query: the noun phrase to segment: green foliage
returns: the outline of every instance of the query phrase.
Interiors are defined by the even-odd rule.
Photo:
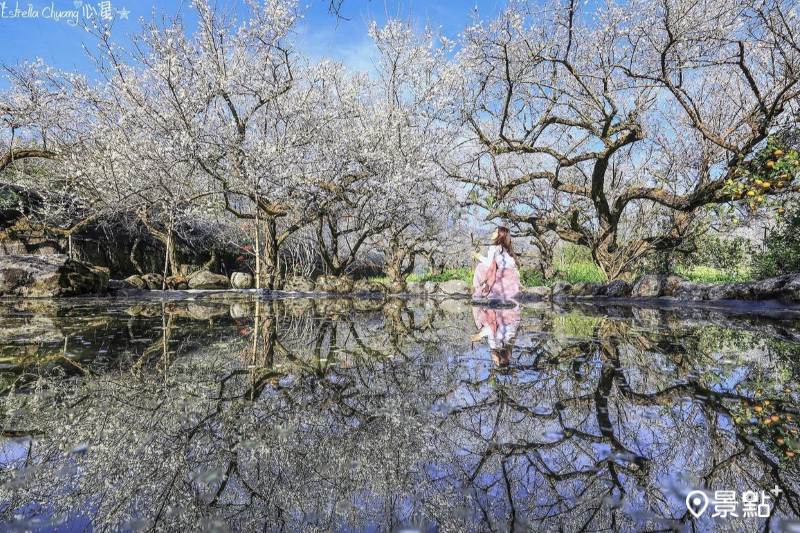
[[[690,281],[718,284],[746,281],[750,279],[749,273],[745,270],[724,270],[712,267],[704,266],[698,266],[691,268],[678,267],[674,269],[674,273],[681,277]]]
[[[694,234],[687,237],[687,242],[681,251],[663,251],[650,253],[640,265],[639,272],[643,274],[675,274],[692,281],[720,284],[747,280],[751,278],[749,267],[749,241],[741,237],[727,238],[706,234]]]
[[[439,282],[443,282],[453,280],[461,280],[471,284],[473,279],[473,270],[466,268],[445,270],[442,274],[434,275],[424,275],[412,274],[407,277],[405,281],[407,282],[417,282],[422,283],[430,281]],[[372,281],[384,283],[391,283],[391,278],[383,276],[385,277],[380,277],[368,278]]]
[[[560,271],[566,272],[566,277],[562,280],[571,284],[580,283],[597,282],[601,282],[605,281],[605,277],[601,270],[594,263],[588,262],[576,262],[569,264],[564,264],[556,265],[556,268]]]
[[[473,270],[468,268],[460,268],[456,269],[446,270],[441,274],[435,275],[425,275],[418,281],[423,282],[431,281],[438,282],[443,282],[453,280],[461,280],[471,284],[473,280]]]
[[[595,337],[595,329],[602,321],[603,317],[591,317],[575,313],[570,313],[565,315],[557,316],[553,318],[553,327],[554,337],[558,339],[588,339]]]
[[[556,281],[564,281],[571,284],[593,282],[600,282],[605,281],[605,276],[599,268],[594,262],[589,247],[568,243],[563,248],[560,255],[554,263],[555,270],[562,274],[555,277],[557,278],[552,280],[547,284],[551,284]]]
[[[729,194],[732,200],[746,202],[750,210],[754,211],[765,206],[779,204],[796,195],[797,189],[797,178],[800,173],[800,154],[797,149],[800,142],[800,131],[790,126],[775,134],[768,137],[766,145],[751,159],[744,161],[743,154],[738,155],[740,160],[736,166],[734,178],[727,181],[724,191]]]
[[[563,265],[569,265],[577,263],[589,264],[593,264],[593,259],[591,254],[591,250],[587,247],[570,243],[566,243],[562,251],[560,259],[555,262],[560,263]]]
[[[774,231],[770,232],[765,240],[763,249],[754,251],[753,258],[753,273],[756,278],[761,279],[791,273],[800,272],[800,208],[796,205],[791,209],[787,211],[785,216],[781,216]]]
[[[723,238],[712,235],[704,235],[697,244],[696,251],[688,257],[687,266],[696,267],[702,266],[725,271],[729,273],[736,272],[746,265],[749,251],[748,247],[749,241],[743,237]]]
[[[532,268],[522,267],[520,270],[520,276],[522,285],[529,287],[551,285],[550,281],[544,279],[540,271]]]

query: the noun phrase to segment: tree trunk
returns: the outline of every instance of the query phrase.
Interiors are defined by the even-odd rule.
[[[145,273],[141,266],[136,258],[136,254],[141,241],[137,236],[130,251],[129,256],[131,263],[139,274],[140,275],[146,274]]]
[[[166,279],[168,275],[170,264],[172,267],[172,272],[174,276],[176,267],[174,259],[173,240],[172,236],[173,232],[172,222],[172,218],[170,218],[170,222],[167,231],[167,239],[165,245],[166,248],[165,253],[165,262],[162,283],[162,291],[166,289]]]
[[[260,242],[260,221],[258,208],[256,206],[255,223],[255,258],[256,262],[255,275],[255,281],[256,289],[261,289],[261,281],[262,273],[261,269]]]
[[[630,271],[646,253],[656,248],[652,243],[639,239],[620,246],[617,241],[618,234],[616,225],[611,229],[602,233],[600,239],[592,244],[592,257],[603,273],[607,281],[612,281],[618,279],[626,272]]]
[[[277,232],[277,221],[275,216],[268,216],[265,221],[264,255],[263,270],[264,282],[264,287],[271,290],[276,288],[279,276],[278,265],[279,242]]]

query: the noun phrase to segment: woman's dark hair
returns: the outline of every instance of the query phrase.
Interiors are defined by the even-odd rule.
[[[497,227],[498,233],[497,238],[495,238],[493,244],[496,245],[500,245],[504,251],[506,251],[512,258],[517,266],[519,267],[519,261],[513,249],[513,248],[510,236],[510,232],[508,228],[503,226]]]
[[[493,362],[499,367],[504,368],[508,367],[511,363],[512,347],[511,345],[507,345],[503,347],[491,350],[491,354]]]

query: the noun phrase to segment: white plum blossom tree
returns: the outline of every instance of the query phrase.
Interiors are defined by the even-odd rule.
[[[782,120],[797,108],[800,38],[791,2],[648,0],[605,3],[591,13],[572,0],[545,4],[521,0],[512,2],[493,22],[478,20],[464,32],[457,60],[464,76],[461,106],[466,135],[479,149],[451,173],[477,189],[472,201],[485,209],[489,216],[526,227],[536,237],[555,232],[562,240],[590,247],[595,261],[609,279],[617,278],[647,252],[678,247],[700,208],[730,199],[724,191],[726,181],[735,175],[738,162],[752,154]]]

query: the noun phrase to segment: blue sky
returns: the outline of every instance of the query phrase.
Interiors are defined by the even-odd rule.
[[[328,0],[303,0],[308,6],[296,40],[300,47],[313,57],[327,56],[334,59],[340,59],[354,67],[367,68],[372,47],[367,34],[367,23],[373,19],[380,24],[388,16],[411,17],[421,23],[431,22],[441,27],[445,36],[455,37],[468,22],[476,7],[484,18],[492,16],[505,4],[505,0],[441,0],[437,1],[361,0],[345,0],[341,13],[347,20],[338,20],[328,12]],[[81,46],[83,41],[93,48],[92,39],[69,12],[78,12],[77,19],[84,20],[87,14],[101,16],[101,2],[97,0],[0,0],[0,63],[14,64],[27,59],[42,58],[49,64],[64,69],[76,69],[89,75],[93,69]],[[118,13],[113,32],[115,41],[124,43],[123,34],[139,30],[139,17],[150,18],[154,12],[172,14],[182,11],[191,20],[189,0],[164,0],[152,2],[143,2],[139,0],[110,0],[111,8],[127,14],[127,20]],[[221,5],[238,4],[234,1],[217,0]],[[58,12],[62,12],[62,19],[55,20]]]

